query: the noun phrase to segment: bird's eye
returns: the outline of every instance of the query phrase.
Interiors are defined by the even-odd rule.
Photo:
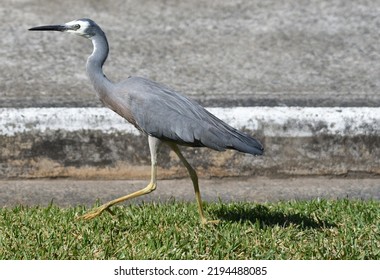
[[[74,30],[76,30],[80,29],[81,26],[79,24],[75,24],[73,27]]]

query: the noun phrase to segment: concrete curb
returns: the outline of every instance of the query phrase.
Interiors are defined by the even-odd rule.
[[[197,149],[185,148],[185,155],[194,165],[202,177],[245,176],[259,175],[272,176],[295,175],[340,175],[350,173],[380,175],[380,108],[359,107],[236,107],[234,108],[207,108],[214,114],[231,125],[254,135],[264,143],[266,150],[265,157],[254,157],[231,151],[221,153],[205,149]],[[146,138],[133,127],[107,108],[0,108],[0,178],[35,178],[58,177],[87,178],[147,178],[150,173],[150,160]],[[187,175],[174,154],[164,147],[159,157],[160,173],[162,177],[182,177]]]

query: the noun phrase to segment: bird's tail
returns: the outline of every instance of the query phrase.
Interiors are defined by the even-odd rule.
[[[263,155],[264,151],[263,145],[260,142],[260,141],[247,134],[240,131],[232,127],[219,119],[215,116],[210,113],[209,112],[209,116],[214,120],[215,128],[208,131],[210,133],[214,135],[215,144],[219,145],[220,150],[227,149],[233,149],[241,152],[248,153],[254,155]]]
[[[239,131],[234,131],[232,137],[231,145],[227,147],[233,149],[237,150],[241,152],[248,153],[254,155],[263,155],[264,151],[264,148],[262,144],[256,139],[246,134]],[[235,136],[237,133],[237,137]]]

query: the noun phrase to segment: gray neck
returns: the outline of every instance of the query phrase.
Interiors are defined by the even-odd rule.
[[[93,45],[93,53],[88,58],[86,66],[87,73],[94,87],[98,94],[101,99],[106,95],[108,95],[110,90],[113,86],[112,82],[105,76],[103,72],[102,67],[108,55],[109,49],[107,40],[104,34],[101,36],[99,34],[91,38]]]

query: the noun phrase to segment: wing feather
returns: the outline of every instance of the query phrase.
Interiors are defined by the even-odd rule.
[[[163,85],[144,78],[136,77],[131,77],[119,85],[116,95],[122,100],[129,109],[130,113],[133,117],[133,124],[139,129],[149,135],[156,137],[165,141],[171,141],[183,145],[194,146],[198,147],[203,146],[222,151],[226,149],[235,149],[246,153],[257,154],[263,154],[263,147],[259,141],[252,137],[235,129],[213,115],[196,102]]]

